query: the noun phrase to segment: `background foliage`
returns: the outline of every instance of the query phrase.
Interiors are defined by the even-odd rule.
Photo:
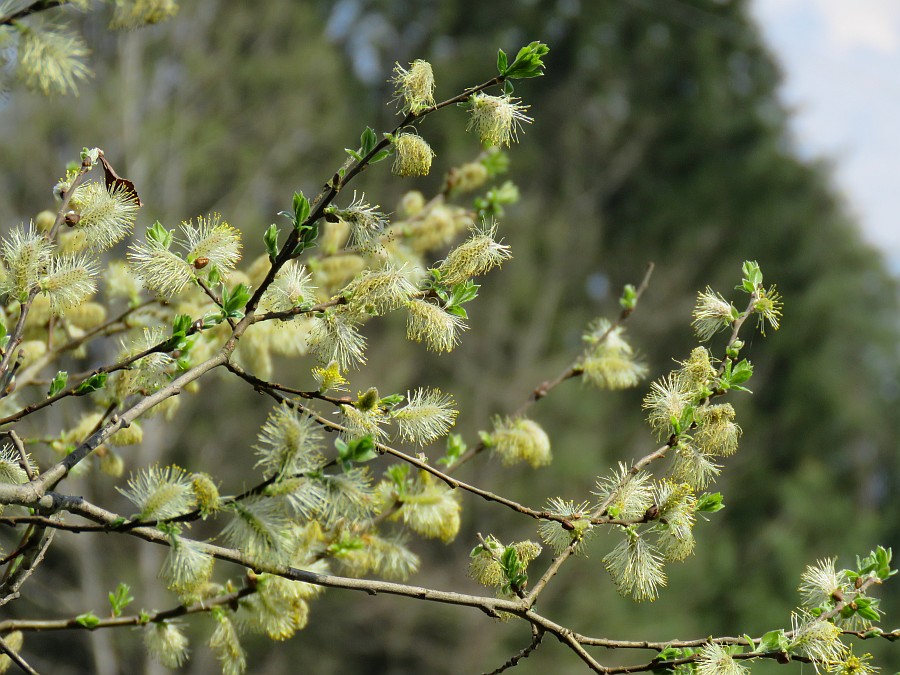
[[[48,99],[16,92],[0,110],[0,155],[8,160],[0,196],[1,221],[12,225],[52,204],[48,188],[81,146],[100,146],[139,187],[146,206],[140,221],[173,224],[197,214],[219,211],[247,233],[263,231],[298,186],[311,193],[365,125],[386,129],[391,121],[389,72],[394,63],[425,57],[438,73],[439,93],[460,90],[495,54],[538,38],[550,44],[549,76],[528,84],[535,123],[526,130],[528,142],[511,150],[511,174],[523,198],[508,214],[504,234],[515,256],[470,306],[473,328],[453,354],[437,358],[403,343],[401,325],[375,324],[365,378],[393,390],[433,383],[453,392],[463,412],[457,430],[473,443],[492,414],[511,412],[535,385],[559,372],[579,348],[581,328],[595,315],[613,312],[619,286],[637,280],[647,259],[657,263],[653,284],[628,329],[657,378],[692,346],[688,315],[696,292],[707,284],[727,289],[743,259],[756,259],[786,298],[784,329],[748,350],[757,366],[752,396],[734,400],[744,433],[740,451],[717,484],[729,507],[698,531],[697,555],[670,569],[670,584],[656,604],[635,605],[618,597],[600,566],[602,540],[593,556],[577,560],[541,602],[548,612],[564,612],[579,629],[620,638],[656,639],[761,631],[783,624],[796,601],[797,578],[805,565],[827,555],[852,556],[879,543],[897,548],[898,513],[890,507],[897,488],[898,291],[878,255],[866,246],[830,185],[828,164],[798,159],[787,128],[788,114],[777,100],[778,71],[742,1],[512,2],[347,0],[318,2],[206,3],[184,5],[176,21],[126,34],[108,33],[102,17],[77,18],[91,47],[95,81],[76,98]],[[360,598],[334,591],[314,606],[310,626],[287,645],[249,644],[255,672],[286,672],[299,661],[315,672],[471,672],[494,667],[528,640],[521,626],[491,627],[486,616],[394,598]],[[532,504],[551,494],[571,498],[590,490],[598,468],[645,453],[650,439],[639,408],[642,390],[600,395],[569,383],[533,410],[554,441],[555,463],[541,471],[474,461],[460,475],[508,486],[511,496]],[[197,468],[213,463],[235,483],[252,462],[249,449],[270,405],[244,388],[195,399],[165,432],[147,439],[129,465],[174,461]],[[532,536],[528,524],[469,499],[461,533],[452,545],[421,543],[423,585],[473,590],[464,565],[477,532],[504,531],[510,540]],[[104,601],[106,590],[88,573],[110,555],[95,539],[82,539],[40,573],[48,588],[75,577],[53,601],[71,612]],[[137,639],[101,633],[59,636],[55,672],[121,672],[141,654]],[[117,552],[116,577],[138,589],[140,605],[163,606],[167,599],[151,595],[161,553],[127,545]],[[462,115],[447,115],[441,127],[422,127],[442,167],[470,159],[474,149]],[[435,189],[441,175],[399,184],[377,166],[359,184],[390,210],[404,188]],[[523,672],[581,672],[582,665],[559,646],[547,644],[518,668]],[[110,486],[100,476],[83,478],[85,493],[110,496]],[[189,672],[210,672],[210,657],[199,650]],[[887,617],[897,616],[896,592],[885,588]],[[886,653],[880,660],[885,669],[900,669],[900,657]]]

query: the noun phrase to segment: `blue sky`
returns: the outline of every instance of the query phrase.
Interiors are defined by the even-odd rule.
[[[780,59],[785,75],[782,97],[795,112],[793,130],[798,149],[806,156],[827,156],[835,162],[835,181],[869,241],[883,249],[894,271],[900,274],[900,0],[754,0],[752,8],[761,25],[768,43]]]

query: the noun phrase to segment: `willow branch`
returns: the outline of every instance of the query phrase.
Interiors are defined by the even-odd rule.
[[[534,389],[526,400],[512,413],[512,417],[520,417],[535,403],[545,397],[553,390],[566,381],[583,374],[583,367],[576,362],[568,367],[552,380],[546,381]],[[596,341],[601,344],[620,326],[630,317],[634,310],[633,308],[623,308],[617,318]],[[641,282],[635,292],[635,307],[648,287],[655,266],[653,262],[649,262]],[[467,450],[453,465],[454,469],[466,463],[486,449],[485,443],[482,441]]]
[[[103,618],[86,626],[76,618],[52,620],[27,620],[11,619],[0,621],[0,635],[11,631],[36,632],[67,630],[90,630],[131,626],[139,626],[167,621],[183,616],[210,611],[213,607],[233,605],[241,599],[256,592],[254,586],[246,586],[238,591],[212,598],[188,605],[180,605],[169,609],[150,612],[143,612],[134,615]]]
[[[380,454],[393,456],[424,471],[429,473],[442,481],[452,489],[458,489],[468,492],[488,501],[498,503],[514,511],[538,520],[550,520],[559,522],[565,527],[571,529],[572,525],[568,518],[546,511],[538,511],[496,494],[459,480],[435,468],[426,462],[380,442],[375,442],[375,448]],[[257,385],[257,390],[267,394],[280,403],[284,403],[308,413],[312,419],[328,431],[343,433],[348,432],[344,427],[319,415],[314,411],[284,396],[280,392],[264,385]]]

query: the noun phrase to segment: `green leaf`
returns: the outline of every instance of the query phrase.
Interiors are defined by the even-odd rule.
[[[295,229],[299,229],[307,219],[310,213],[310,204],[308,200],[302,192],[294,192],[292,203],[293,213],[293,220]]]
[[[759,264],[755,261],[745,261],[742,266],[742,271],[743,275],[741,289],[749,293],[753,293],[757,288],[762,286],[763,276]]]
[[[391,156],[394,152],[392,147],[388,147],[374,154],[369,160],[369,164],[373,164],[381,161]]]
[[[490,177],[508,172],[509,162],[509,155],[497,147],[491,147],[483,152],[479,160],[482,165],[486,168]]]
[[[750,652],[754,652],[756,647],[754,639],[745,633],[743,637],[747,642],[748,647]]]
[[[353,439],[349,442],[339,438],[335,440],[335,446],[338,451],[340,462],[345,470],[349,470],[353,463],[358,463],[367,462],[378,456],[378,455],[372,435],[367,435],[360,438]]]
[[[280,231],[274,223],[269,226],[269,227],[264,235],[264,242],[266,250],[269,256],[270,260],[274,261],[276,259],[278,252],[278,239]]]
[[[164,228],[159,221],[156,221],[146,232],[147,239],[158,243],[164,248],[168,250],[170,248],[174,238],[173,232]]]
[[[463,283],[452,286],[450,298],[451,303],[457,305],[469,302],[477,297],[480,286],[470,280]]]
[[[66,386],[68,378],[68,373],[65,371],[58,371],[51,383],[48,391],[47,396],[52,398],[61,392]]]
[[[619,300],[620,305],[627,310],[632,310],[635,308],[637,301],[637,295],[635,287],[632,284],[628,284],[624,287],[622,295]]]
[[[75,621],[86,628],[91,629],[95,628],[100,623],[100,619],[92,612],[87,613],[76,616]]]
[[[74,392],[76,396],[80,396],[88,394],[101,389],[105,386],[108,377],[108,373],[99,373],[91,376],[86,380],[82,382]]]
[[[405,494],[408,490],[410,465],[406,464],[394,464],[385,471],[385,476],[394,483],[397,493],[401,496]]]
[[[126,584],[120,582],[115,591],[108,594],[108,597],[111,608],[112,617],[119,617],[124,609],[129,604],[135,599],[130,594],[130,587]]]
[[[173,329],[172,333],[173,337],[182,337],[186,336],[192,325],[192,320],[189,314],[177,314],[173,320]]]
[[[782,629],[767,632],[762,637],[759,646],[756,651],[761,653],[774,652],[787,652],[790,643]]]
[[[455,464],[467,449],[467,445],[461,434],[450,434],[447,438],[447,446],[445,456],[437,460],[439,464],[443,464],[449,467]]]
[[[372,128],[367,126],[365,130],[361,135],[360,140],[360,154],[364,156],[373,150],[378,141],[377,135]]]
[[[510,546],[505,548],[500,557],[499,561],[505,577],[502,589],[505,592],[516,592],[522,589],[526,585],[528,578],[524,565],[522,564],[514,547]]]
[[[725,506],[723,502],[723,497],[721,493],[715,492],[717,493],[704,493],[697,498],[696,507],[696,511],[701,512],[713,513],[722,510]]]
[[[856,612],[860,617],[869,621],[877,621],[881,619],[881,614],[875,607],[871,606],[858,606]]]
[[[520,195],[518,188],[512,181],[506,181],[502,185],[491,188],[483,197],[476,197],[473,201],[475,207],[479,215],[483,219],[488,219],[492,217],[502,217],[504,213],[504,206],[518,202]]]
[[[656,658],[661,661],[668,661],[682,658],[683,654],[683,650],[676,647],[669,646],[660,651]]]
[[[449,314],[456,315],[463,319],[468,319],[468,315],[466,310],[462,307],[458,306],[449,306],[444,310]]]
[[[222,290],[222,312],[225,318],[241,319],[244,315],[241,310],[247,303],[251,296],[249,289],[245,284],[241,283],[230,291],[224,286]]]
[[[381,398],[379,403],[380,407],[391,408],[401,403],[405,400],[405,396],[398,394],[393,394],[388,396]]]
[[[520,79],[537,77],[542,76],[545,65],[542,59],[549,51],[549,47],[545,44],[538,41],[534,41],[519,50],[515,59],[507,68],[501,70],[501,74],[511,79]]]
[[[498,70],[501,75],[505,75],[508,65],[508,59],[506,53],[502,49],[498,49],[497,66]]]
[[[723,373],[719,380],[720,387],[725,390],[731,389],[735,389],[743,391],[750,391],[740,385],[750,379],[753,373],[753,366],[748,360],[744,359],[735,364],[730,358],[725,361],[725,368]]]

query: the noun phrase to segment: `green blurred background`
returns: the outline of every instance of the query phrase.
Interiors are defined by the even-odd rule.
[[[0,154],[8,163],[0,191],[0,215],[8,227],[52,205],[50,188],[83,146],[99,146],[138,187],[145,205],[138,230],[158,219],[168,226],[215,209],[245,233],[247,261],[262,251],[262,233],[297,188],[315,194],[366,125],[385,131],[395,124],[388,78],[393,64],[424,58],[433,63],[441,99],[492,75],[498,46],[509,52],[536,38],[550,44],[547,76],[518,85],[535,121],[508,154],[523,200],[507,212],[500,231],[515,258],[485,280],[462,345],[440,359],[403,340],[403,324],[388,319],[368,323],[370,365],[352,380],[357,389],[376,384],[383,393],[432,383],[454,393],[462,412],[456,429],[473,444],[493,414],[512,412],[534,387],[564,369],[580,349],[581,330],[597,315],[614,316],[621,285],[638,281],[648,260],[658,265],[650,288],[627,330],[657,378],[694,347],[689,318],[696,292],[709,284],[726,294],[738,282],[741,260],[756,259],[785,297],[783,329],[751,340],[746,351],[756,366],[751,395],[733,397],[745,436],[718,483],[728,507],[697,527],[697,555],[668,567],[669,586],[655,603],[636,605],[618,596],[599,562],[614,539],[598,536],[587,557],[571,561],[542,597],[540,611],[584,634],[651,640],[762,632],[787,625],[804,565],[834,554],[847,564],[878,544],[898,547],[898,354],[897,287],[878,253],[865,244],[832,187],[828,162],[800,160],[789,139],[788,114],[776,95],[780,73],[743,1],[687,0],[677,3],[510,0],[506,2],[361,0],[186,3],[173,22],[129,33],[108,33],[102,13],[74,18],[92,49],[96,78],[75,98],[49,100],[18,91],[0,109]],[[530,640],[522,622],[499,625],[477,611],[331,590],[314,604],[309,627],[285,645],[247,638],[252,673],[468,673],[491,671]],[[553,495],[581,501],[609,466],[646,454],[655,442],[639,410],[643,391],[598,392],[569,381],[531,411],[552,437],[555,460],[549,469],[507,468],[482,456],[459,475],[537,508]],[[225,492],[238,492],[252,463],[252,444],[270,404],[247,387],[216,379],[170,423],[125,456],[130,469],[158,461],[217,471]],[[137,606],[162,607],[175,603],[154,581],[162,553],[136,543],[83,535],[67,537],[32,583],[32,594],[9,611],[56,616],[104,609],[106,593],[121,579],[136,588]],[[423,562],[414,584],[479,593],[464,571],[478,532],[508,541],[537,536],[532,522],[465,496],[462,530],[454,543],[413,542]],[[25,653],[40,672],[149,673],[136,632],[27,636]],[[406,189],[437,190],[443,170],[474,157],[479,149],[460,110],[427,119],[420,129],[437,153],[433,177],[401,181],[380,164],[361,176],[356,188],[391,211]],[[585,668],[568,649],[548,638],[516,673],[580,673]],[[85,493],[127,511],[108,477],[97,475],[74,484]],[[198,620],[189,673],[216,672],[202,641],[211,624]],[[900,669],[900,648],[866,643],[888,673]],[[883,591],[890,629],[898,616],[900,592],[889,586]],[[285,361],[279,377],[307,383],[308,367]],[[622,663],[623,654],[596,653],[603,663]],[[753,672],[785,672],[785,667],[760,663]]]

